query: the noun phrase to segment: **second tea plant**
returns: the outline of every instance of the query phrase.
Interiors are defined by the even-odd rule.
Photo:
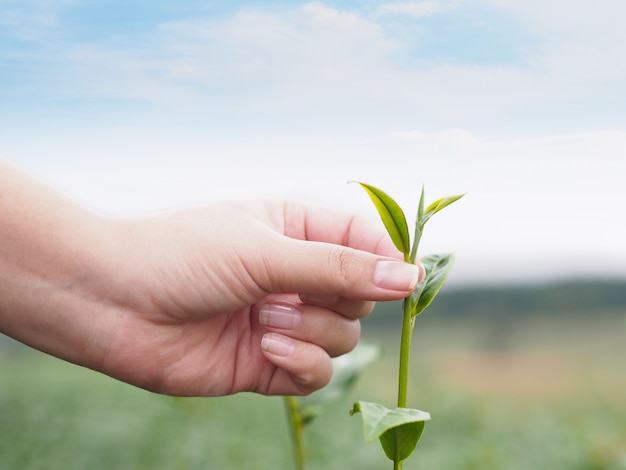
[[[329,403],[339,400],[345,397],[353,386],[364,368],[380,356],[381,350],[377,345],[362,342],[351,352],[333,359],[333,375],[329,385],[306,397],[284,396],[293,448],[295,470],[304,470],[306,465],[306,454],[304,434],[306,429]]]
[[[402,469],[403,463],[414,451],[422,435],[426,421],[430,420],[430,413],[407,407],[407,392],[411,341],[416,318],[431,304],[445,282],[452,267],[454,258],[452,253],[423,256],[420,260],[426,271],[425,276],[411,295],[404,299],[402,305],[403,310],[399,364],[397,399],[396,407],[389,408],[381,404],[364,401],[355,402],[350,414],[361,413],[365,441],[379,440],[385,454],[393,463],[394,470]],[[425,207],[423,187],[419,201],[413,237],[411,238],[404,212],[394,199],[376,187],[363,183],[358,183],[368,194],[375,206],[381,219],[395,246],[403,253],[405,262],[416,263],[419,245],[426,224],[438,212],[461,198],[464,194],[441,198]]]

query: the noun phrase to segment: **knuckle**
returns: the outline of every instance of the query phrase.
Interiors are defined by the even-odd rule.
[[[341,336],[341,341],[329,352],[333,358],[339,356],[349,353],[356,347],[360,339],[361,331],[361,323],[357,320],[352,320]]]
[[[363,269],[358,256],[354,251],[344,247],[340,247],[333,258],[334,262],[330,264],[334,269],[339,282],[341,286],[348,289],[357,285],[363,276]]]
[[[353,310],[352,318],[356,318],[360,319],[368,317],[373,311],[375,306],[375,302],[371,301],[362,301],[358,306],[358,307]]]
[[[329,356],[321,355],[311,361],[310,366],[307,371],[297,375],[295,379],[298,389],[302,395],[308,395],[328,385],[332,376],[332,366]]]

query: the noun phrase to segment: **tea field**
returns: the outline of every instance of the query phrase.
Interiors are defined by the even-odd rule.
[[[623,314],[610,313],[571,317],[566,315],[535,315],[497,325],[488,319],[462,318],[439,320],[426,316],[418,318],[415,332],[409,398],[410,406],[431,412],[432,418],[416,451],[404,465],[406,470],[626,470],[626,327]],[[293,469],[290,440],[282,398],[242,394],[234,397],[182,399],[155,395],[25,348],[3,337],[0,341],[0,469],[38,470],[61,469],[180,469]],[[364,324],[364,339],[382,344],[386,355],[368,367],[349,396],[328,406],[306,430],[307,469],[391,469],[378,444],[362,441],[360,417],[349,417],[352,402],[363,399],[394,406],[396,330]]]

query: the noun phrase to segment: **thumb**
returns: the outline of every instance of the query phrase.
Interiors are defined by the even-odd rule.
[[[423,275],[423,268],[393,258],[376,255],[369,252],[335,244],[282,238],[281,242],[277,244],[262,257],[262,268],[255,272],[263,273],[255,281],[266,290],[272,292],[290,292],[304,294],[337,295],[342,297],[366,300],[396,300],[409,296]]]

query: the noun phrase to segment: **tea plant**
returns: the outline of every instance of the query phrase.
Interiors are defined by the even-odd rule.
[[[377,345],[366,343],[361,343],[354,350],[347,354],[333,359],[333,376],[329,384],[322,389],[306,397],[288,396],[284,397],[293,446],[294,463],[297,470],[304,470],[306,462],[304,440],[304,431],[321,412],[324,406],[345,396],[355,383],[358,377],[364,368],[380,356],[381,350]]]
[[[400,350],[397,407],[391,410],[380,404],[363,401],[355,402],[350,414],[360,413],[362,417],[365,441],[379,440],[386,455],[393,463],[394,470],[402,469],[403,461],[413,453],[424,429],[425,421],[430,420],[430,414],[416,409],[407,408],[407,391],[410,351],[412,334],[416,317],[428,307],[439,292],[451,270],[454,258],[452,254],[438,254],[422,257],[421,261],[425,268],[426,274],[413,293],[403,300],[403,315]],[[399,205],[386,193],[368,184],[358,183],[367,192],[375,206],[394,244],[403,253],[405,262],[415,263],[419,244],[423,234],[424,227],[434,214],[461,198],[464,195],[457,195],[437,200],[424,209],[424,189],[422,188],[418,209],[413,240],[411,241],[405,215]]]

